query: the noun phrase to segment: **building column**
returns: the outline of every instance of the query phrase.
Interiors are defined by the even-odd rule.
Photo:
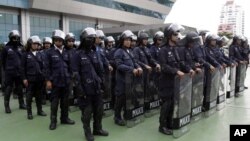
[[[62,22],[62,30],[66,33],[70,32],[69,31],[69,17],[67,15],[63,14],[62,14],[61,18]]]
[[[20,10],[21,22],[21,26],[20,24],[21,28],[21,31],[23,43],[26,43],[28,38],[30,37],[30,20],[29,11],[25,10],[26,9],[22,9]]]

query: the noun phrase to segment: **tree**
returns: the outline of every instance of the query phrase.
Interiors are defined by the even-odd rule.
[[[219,32],[218,35],[221,36],[225,36],[229,39],[232,39],[233,37],[233,33],[229,32]]]

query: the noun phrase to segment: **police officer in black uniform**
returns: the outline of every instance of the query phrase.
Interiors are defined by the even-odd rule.
[[[70,60],[69,54],[66,49],[65,49],[63,44],[65,37],[65,35],[63,31],[59,30],[54,30],[52,34],[53,43],[54,43],[52,47],[46,52],[45,69],[46,74],[45,72],[46,87],[48,90],[52,90],[51,97],[50,96],[51,102],[51,122],[49,127],[50,131],[56,129],[57,119],[57,113],[59,102],[60,100],[61,116],[61,124],[74,124],[75,122],[69,118],[68,114],[68,110],[69,85],[71,73]]]
[[[203,70],[201,70],[201,65],[197,62],[196,62],[194,58],[193,48],[200,39],[199,35],[197,33],[193,32],[188,32],[185,38],[185,45],[182,47],[178,48],[179,55],[181,60],[183,60],[185,63],[185,67],[186,65],[184,72],[186,73],[190,73],[191,75],[191,76],[195,74],[195,72],[199,73]]]
[[[21,43],[20,33],[16,30],[12,30],[9,34],[9,41],[4,48],[2,52],[1,58],[2,60],[2,66],[5,73],[5,87],[6,87],[4,95],[4,100],[5,112],[7,113],[11,113],[11,110],[9,104],[10,100],[10,96],[13,89],[13,85],[15,82],[15,88],[16,86],[18,96],[19,104],[19,108],[22,109],[26,109],[26,106],[24,102],[22,88],[21,69],[21,61],[23,53],[22,52],[23,46]]]
[[[241,36],[237,35],[236,34],[233,38],[233,41],[229,48],[229,58],[238,63],[239,64],[246,64],[247,62],[243,57],[241,53],[241,50],[242,40]]]
[[[180,60],[180,57],[178,53],[177,47],[177,43],[179,40],[179,32],[184,29],[181,25],[175,24],[170,24],[170,25],[166,27],[164,31],[164,35],[166,39],[166,43],[164,43],[159,53],[159,62],[161,66],[161,72],[159,86],[159,92],[162,103],[161,107],[160,116],[160,121],[159,132],[160,132],[164,134],[169,135],[173,134],[172,129],[172,122],[174,99],[173,101],[174,91],[174,80],[176,75],[180,77],[180,78],[184,76],[184,74],[183,70],[185,66],[183,61]]]
[[[93,141],[94,139],[93,135],[106,136],[108,136],[108,132],[102,129],[103,104],[101,89],[101,80],[99,74],[102,71],[96,54],[94,45],[95,41],[96,33],[94,29],[89,27],[85,28],[81,34],[81,42],[77,56],[77,62],[80,84],[79,86],[80,90],[78,94],[79,98],[78,99],[79,106],[81,110],[82,114],[81,120],[82,120],[86,139],[89,141]],[[93,113],[93,134],[92,134],[90,125],[90,121],[92,116]]]
[[[122,109],[126,108],[125,107],[126,99],[125,88],[126,83],[130,83],[129,82],[125,82],[125,77],[126,73],[133,73],[134,77],[140,76],[142,75],[142,71],[141,67],[137,64],[131,49],[130,50],[132,37],[134,35],[130,30],[126,30],[121,34],[119,43],[118,48],[114,55],[115,60],[116,64],[116,77],[115,94],[116,98],[115,107],[115,111],[114,120],[115,124],[122,126],[126,126],[124,125],[126,124],[124,118],[127,118],[124,116],[122,117],[121,115]],[[126,114],[125,112],[124,115]]]
[[[45,60],[46,54],[45,52],[51,47],[52,43],[52,39],[49,37],[44,37],[42,43],[42,50],[38,51],[41,53],[42,57],[43,64],[45,64]],[[51,92],[49,89],[47,92],[46,88],[46,84],[44,83],[42,87],[42,104],[44,105],[46,104],[46,100],[49,99],[49,94],[50,96]]]
[[[161,46],[160,46],[162,43],[164,37],[164,33],[161,31],[157,31],[154,36],[153,39],[153,43],[151,47],[150,48],[151,55],[155,61],[156,60],[158,63],[159,59],[159,52],[161,48]]]
[[[33,120],[32,109],[32,98],[35,97],[37,109],[37,114],[40,116],[46,116],[46,114],[42,109],[42,92],[41,88],[43,85],[44,79],[43,74],[44,76],[44,67],[42,59],[42,56],[40,52],[38,52],[38,46],[40,42],[40,38],[37,36],[32,36],[28,39],[27,44],[27,48],[26,53],[24,53],[22,60],[22,68],[23,66],[22,73],[22,78],[24,86],[27,88],[27,94],[26,98],[27,108],[27,118],[31,120],[32,118]]]
[[[69,88],[69,92],[70,92],[69,98],[71,102],[70,101],[70,106],[71,106],[75,105],[76,93],[76,87],[75,87],[78,80],[77,79],[77,68],[76,63],[77,65],[76,60],[77,62],[76,57],[76,45],[74,44],[75,40],[75,35],[72,33],[67,33],[65,37],[65,49],[68,51],[70,59],[70,65],[72,73],[71,80]]]

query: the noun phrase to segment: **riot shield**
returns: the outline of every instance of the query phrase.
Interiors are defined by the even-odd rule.
[[[220,80],[219,84],[220,82],[219,86],[220,84],[219,88],[219,92],[217,98],[217,110],[220,110],[224,108],[225,107],[226,91],[226,67],[224,70],[220,70]]]
[[[147,71],[144,71],[144,72],[146,76],[144,78],[144,90],[145,94],[144,99],[145,113],[145,117],[150,117],[158,113],[159,113],[160,102],[158,92],[157,82],[159,81],[158,73],[154,72],[151,73]]]
[[[217,67],[214,72],[212,72],[208,71],[207,74],[206,84],[205,89],[203,105],[203,108],[205,112],[205,116],[207,117],[216,112],[217,97],[219,92],[220,75],[220,71]]]
[[[144,121],[144,95],[143,84],[143,80],[142,76],[135,76],[131,73],[126,73],[125,76],[125,91],[126,99],[125,114],[125,118],[127,123],[127,127],[132,127],[139,123]]]
[[[244,84],[246,73],[246,64],[239,64],[236,69],[236,79],[235,96],[237,97],[243,94],[243,92],[245,88],[244,89]]]
[[[201,114],[200,114],[202,111],[203,99],[204,83],[204,71],[200,72],[202,73],[196,73],[193,78],[192,81],[192,98],[191,100],[192,104],[191,111],[191,115],[192,121],[196,121],[200,119],[201,119]]]
[[[235,66],[233,67],[228,67],[226,72],[227,82],[227,88],[226,86],[227,90],[227,97],[226,95],[227,99],[227,103],[231,103],[233,101],[235,93],[235,88],[236,72],[236,68]]]
[[[190,122],[191,112],[191,103],[192,85],[192,79],[189,74],[185,74],[183,78],[180,79],[180,77],[176,76],[175,80],[174,93],[174,102],[173,121],[173,136],[175,137],[179,137],[183,135],[188,131],[189,131],[189,127],[187,126]]]
[[[112,77],[112,73],[109,71],[110,72],[106,72],[104,76],[104,88],[103,99],[103,103],[104,115],[102,116],[106,117],[111,116],[113,113],[112,108],[114,107],[110,106],[113,104],[111,104],[112,100],[111,102],[112,96],[111,91]]]

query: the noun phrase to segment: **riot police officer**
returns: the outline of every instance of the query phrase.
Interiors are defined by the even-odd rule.
[[[198,34],[194,32],[188,32],[185,38],[186,39],[184,47],[181,47],[177,50],[179,51],[180,59],[184,61],[185,63],[185,68],[184,72],[186,73],[190,73],[191,75],[191,76],[195,74],[195,72],[200,73],[201,71],[201,65],[197,62],[196,62],[194,58],[193,48],[200,39]]]
[[[164,37],[164,33],[161,31],[157,31],[154,36],[153,39],[153,43],[151,47],[150,48],[151,55],[155,61],[156,60],[158,63],[159,59],[159,52],[161,48],[162,41]]]
[[[42,41],[42,50],[38,52],[40,52],[42,56],[43,65],[44,63],[45,65],[45,59],[46,55],[45,52],[51,47],[52,43],[52,39],[49,37],[44,37]],[[42,88],[42,104],[44,105],[46,104],[46,100],[49,99],[49,96],[51,92],[50,90],[46,91],[46,87],[45,82]]]
[[[132,36],[131,46],[131,50],[133,50],[136,46],[137,40],[137,36],[135,35]]]
[[[247,63],[244,59],[241,53],[241,49],[243,48],[240,47],[242,43],[242,39],[241,36],[237,35],[236,34],[233,38],[233,41],[229,48],[229,58],[236,62],[241,64],[245,64]]]
[[[22,60],[22,68],[23,66],[22,73],[22,78],[24,86],[27,88],[27,95],[26,99],[27,107],[27,118],[31,120],[32,118],[33,120],[32,109],[32,98],[35,97],[37,109],[37,114],[40,116],[46,116],[46,114],[42,109],[42,94],[41,87],[43,86],[44,78],[43,79],[44,71],[44,67],[41,53],[39,52],[38,51],[38,46],[40,42],[40,38],[37,36],[32,36],[28,39],[27,44],[27,48],[26,53],[24,53]]]
[[[75,88],[77,81],[76,83],[77,79],[77,73],[76,75],[77,71],[76,61],[77,61],[75,57],[76,55],[76,47],[74,43],[75,41],[75,35],[72,33],[67,33],[65,37],[65,49],[68,51],[70,60],[71,69],[72,73],[71,80],[69,88],[70,95],[69,96],[71,103],[70,101],[71,106],[75,105],[74,100],[75,102],[76,94],[76,86]]]
[[[65,33],[63,31],[59,30],[54,30],[52,34],[53,44],[53,46],[46,52],[45,69],[46,74],[45,72],[46,87],[48,90],[52,90],[51,97],[50,96],[51,104],[51,122],[49,127],[50,131],[56,129],[57,119],[57,113],[59,102],[60,100],[61,116],[61,124],[74,124],[75,122],[69,118],[68,113],[68,107],[69,87],[71,67],[70,63],[70,59],[68,51],[64,48]]]
[[[17,90],[18,97],[19,103],[19,108],[22,109],[26,109],[26,106],[24,102],[22,88],[21,72],[21,68],[22,50],[23,46],[21,43],[21,39],[19,31],[15,30],[12,30],[9,34],[9,41],[4,48],[1,55],[2,59],[2,66],[5,73],[5,87],[6,87],[4,95],[4,100],[5,112],[7,113],[11,113],[11,110],[9,105],[10,99],[10,95],[12,91],[14,82]]]
[[[43,40],[42,44],[43,42],[43,49],[46,50],[50,48],[52,44],[52,39],[49,37],[44,37]]]
[[[79,47],[79,51],[77,55],[77,62],[78,70],[80,81],[80,86],[79,84],[80,91],[78,94],[79,98],[78,99],[79,106],[81,110],[82,114],[81,120],[82,120],[86,139],[89,141],[93,141],[94,139],[93,135],[108,136],[108,132],[102,129],[103,104],[101,89],[101,80],[99,75],[98,74],[101,70],[97,56],[97,55],[94,50],[95,50],[95,46],[94,45],[96,36],[96,32],[93,28],[87,27],[89,28],[85,28],[81,34],[81,42]],[[93,134],[92,134],[90,125],[90,121],[93,113]]]
[[[125,106],[126,100],[125,93],[126,89],[125,88],[126,83],[130,83],[129,82],[125,82],[125,77],[126,73],[130,73],[134,75],[134,77],[141,76],[142,72],[142,71],[141,67],[137,64],[133,54],[132,55],[132,50],[130,50],[132,37],[134,35],[130,30],[126,30],[121,34],[119,43],[118,48],[114,55],[115,60],[116,64],[116,77],[115,94],[116,98],[115,107],[115,111],[114,120],[115,124],[122,126],[125,126],[125,121],[124,119],[125,117],[122,118],[121,113],[123,108],[124,110]]]
[[[159,86],[159,93],[162,103],[160,114],[160,121],[159,132],[163,133],[164,134],[169,135],[173,134],[172,130],[173,126],[172,123],[173,107],[174,103],[173,99],[174,93],[174,83],[173,83],[176,76],[177,74],[181,79],[184,75],[184,74],[183,70],[185,66],[183,61],[180,60],[180,57],[177,50],[177,42],[178,42],[180,38],[179,37],[180,31],[185,29],[180,25],[176,24],[170,24],[170,25],[166,27],[164,31],[164,35],[166,39],[166,43],[164,43],[159,53],[159,62],[161,66],[161,72]]]

